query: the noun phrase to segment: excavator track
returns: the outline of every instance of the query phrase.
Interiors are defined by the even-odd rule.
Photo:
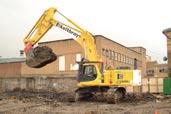
[[[52,49],[46,46],[41,46],[43,47],[38,46],[30,50],[29,51],[26,55],[26,63],[29,67],[36,68],[40,68],[56,60],[57,58],[56,54],[54,53],[53,53]]]
[[[101,90],[103,89],[94,88],[90,88],[86,87],[88,88],[80,88],[75,91],[75,101],[87,100],[91,100],[101,102],[106,102],[112,104],[116,104],[120,102],[125,96],[126,91],[123,89],[115,87],[113,88],[107,88],[109,89],[104,88],[102,92]]]
[[[114,88],[110,88],[106,93],[106,95],[105,95],[107,103],[115,104],[114,103],[116,104],[120,102],[124,97],[125,93],[122,91],[115,90]]]

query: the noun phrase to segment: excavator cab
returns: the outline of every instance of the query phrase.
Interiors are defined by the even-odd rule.
[[[103,70],[103,62],[93,61],[88,61],[84,60],[84,58],[80,61],[82,62],[76,62],[79,64],[78,77],[78,82],[88,82],[96,80],[97,76],[98,78],[99,72],[100,71],[98,71],[96,66],[100,66],[101,68],[100,74],[102,74]]]
[[[95,66],[93,65],[84,65],[80,66],[80,71],[79,69],[80,72],[78,81],[80,82],[84,82],[91,81],[95,80],[97,76],[97,72]]]

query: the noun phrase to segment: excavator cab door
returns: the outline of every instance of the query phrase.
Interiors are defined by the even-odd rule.
[[[79,82],[92,81],[96,79],[97,75],[96,67],[94,65],[80,64],[79,67],[78,80]]]

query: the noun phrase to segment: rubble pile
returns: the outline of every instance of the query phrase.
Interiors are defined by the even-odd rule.
[[[32,49],[27,53],[26,54],[26,63],[29,67],[36,68],[40,68],[56,60],[57,58],[56,54],[52,51],[52,49],[46,46],[38,46]]]

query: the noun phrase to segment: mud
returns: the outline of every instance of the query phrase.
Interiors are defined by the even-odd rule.
[[[73,102],[74,94],[70,93],[65,93],[43,92],[32,92],[24,91],[20,92],[17,91],[13,92],[7,92],[0,95],[0,114],[31,114],[29,113],[36,114],[171,114],[171,96],[155,95],[155,96],[147,93],[145,94],[127,94],[125,98],[120,103],[116,104],[109,104],[104,101],[96,101],[95,97],[94,99],[88,101],[86,100],[78,102]],[[156,96],[164,96],[158,98]]]

